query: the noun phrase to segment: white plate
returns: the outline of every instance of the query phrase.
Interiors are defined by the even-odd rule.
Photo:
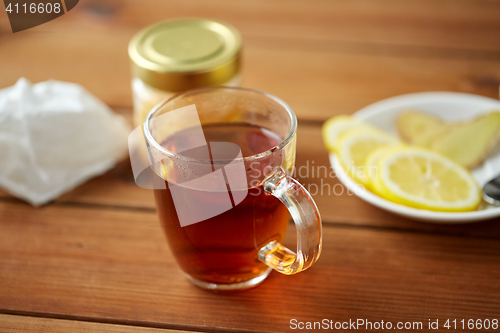
[[[398,134],[395,124],[398,114],[405,108],[417,108],[439,116],[445,120],[451,122],[467,120],[495,109],[500,111],[500,101],[472,94],[445,92],[425,92],[398,96],[380,101],[363,108],[354,114],[356,118],[366,121],[381,129],[391,133]],[[409,207],[391,202],[367,190],[360,190],[360,186],[348,176],[340,165],[336,155],[332,153],[330,157],[330,161],[340,181],[350,190],[363,200],[373,205],[396,214],[420,221],[443,223],[465,223],[476,222],[500,216],[500,207],[490,205],[483,203],[478,211],[455,213],[437,212]],[[500,173],[500,152],[486,160],[482,166],[473,170],[473,174],[482,187],[489,180]]]

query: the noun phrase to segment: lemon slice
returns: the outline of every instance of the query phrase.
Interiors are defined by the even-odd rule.
[[[367,175],[369,184],[369,188],[376,194],[383,195],[384,191],[385,191],[380,179],[378,164],[379,159],[387,153],[390,149],[396,147],[393,145],[389,146],[383,146],[376,149],[369,153],[365,161],[365,168]]]
[[[382,195],[389,200],[409,206],[436,211],[459,212],[474,210],[479,205],[481,198],[479,186],[469,171],[451,160],[437,153],[422,148],[410,147],[395,147],[385,151],[377,162]]]
[[[335,152],[336,147],[339,136],[349,130],[356,128],[375,128],[367,123],[348,115],[340,115],[329,119],[323,124],[322,131],[323,138],[325,145],[330,152]]]
[[[374,150],[380,147],[390,145],[398,145],[402,143],[397,137],[377,129],[373,128],[357,128],[348,131],[340,135],[336,149],[339,160],[348,175],[352,178],[365,186],[369,186],[368,170],[365,169],[365,162],[368,155]]]

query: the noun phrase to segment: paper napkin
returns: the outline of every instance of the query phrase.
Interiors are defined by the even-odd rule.
[[[13,86],[0,90],[0,186],[12,194],[36,206],[45,204],[91,178],[103,173],[113,167],[117,161],[124,157],[127,152],[127,138],[131,128],[123,117],[115,114],[106,105],[77,84],[57,81],[49,81],[32,84],[26,79],[22,78]]]

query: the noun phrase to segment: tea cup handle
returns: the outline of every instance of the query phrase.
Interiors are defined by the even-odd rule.
[[[319,258],[321,252],[322,242],[322,233],[321,218],[317,207],[309,192],[298,182],[294,179],[288,176],[280,169],[270,177],[264,181],[264,190],[279,199],[288,209],[296,226],[297,234],[297,254],[276,241],[271,241],[259,250],[258,258],[273,269],[279,272],[287,275],[291,275],[307,269]]]

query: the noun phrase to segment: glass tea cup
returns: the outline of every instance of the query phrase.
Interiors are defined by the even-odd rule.
[[[193,284],[206,289],[225,290],[244,289],[259,285],[273,269],[288,276],[309,268],[320,256],[322,237],[320,213],[310,194],[292,176],[295,160],[297,119],[289,106],[277,97],[251,89],[223,87],[208,87],[186,91],[156,106],[149,114],[143,126],[150,166],[153,171],[155,196],[159,217],[173,254],[184,273]],[[295,224],[297,233],[297,252],[293,251],[281,245],[291,216]]]

